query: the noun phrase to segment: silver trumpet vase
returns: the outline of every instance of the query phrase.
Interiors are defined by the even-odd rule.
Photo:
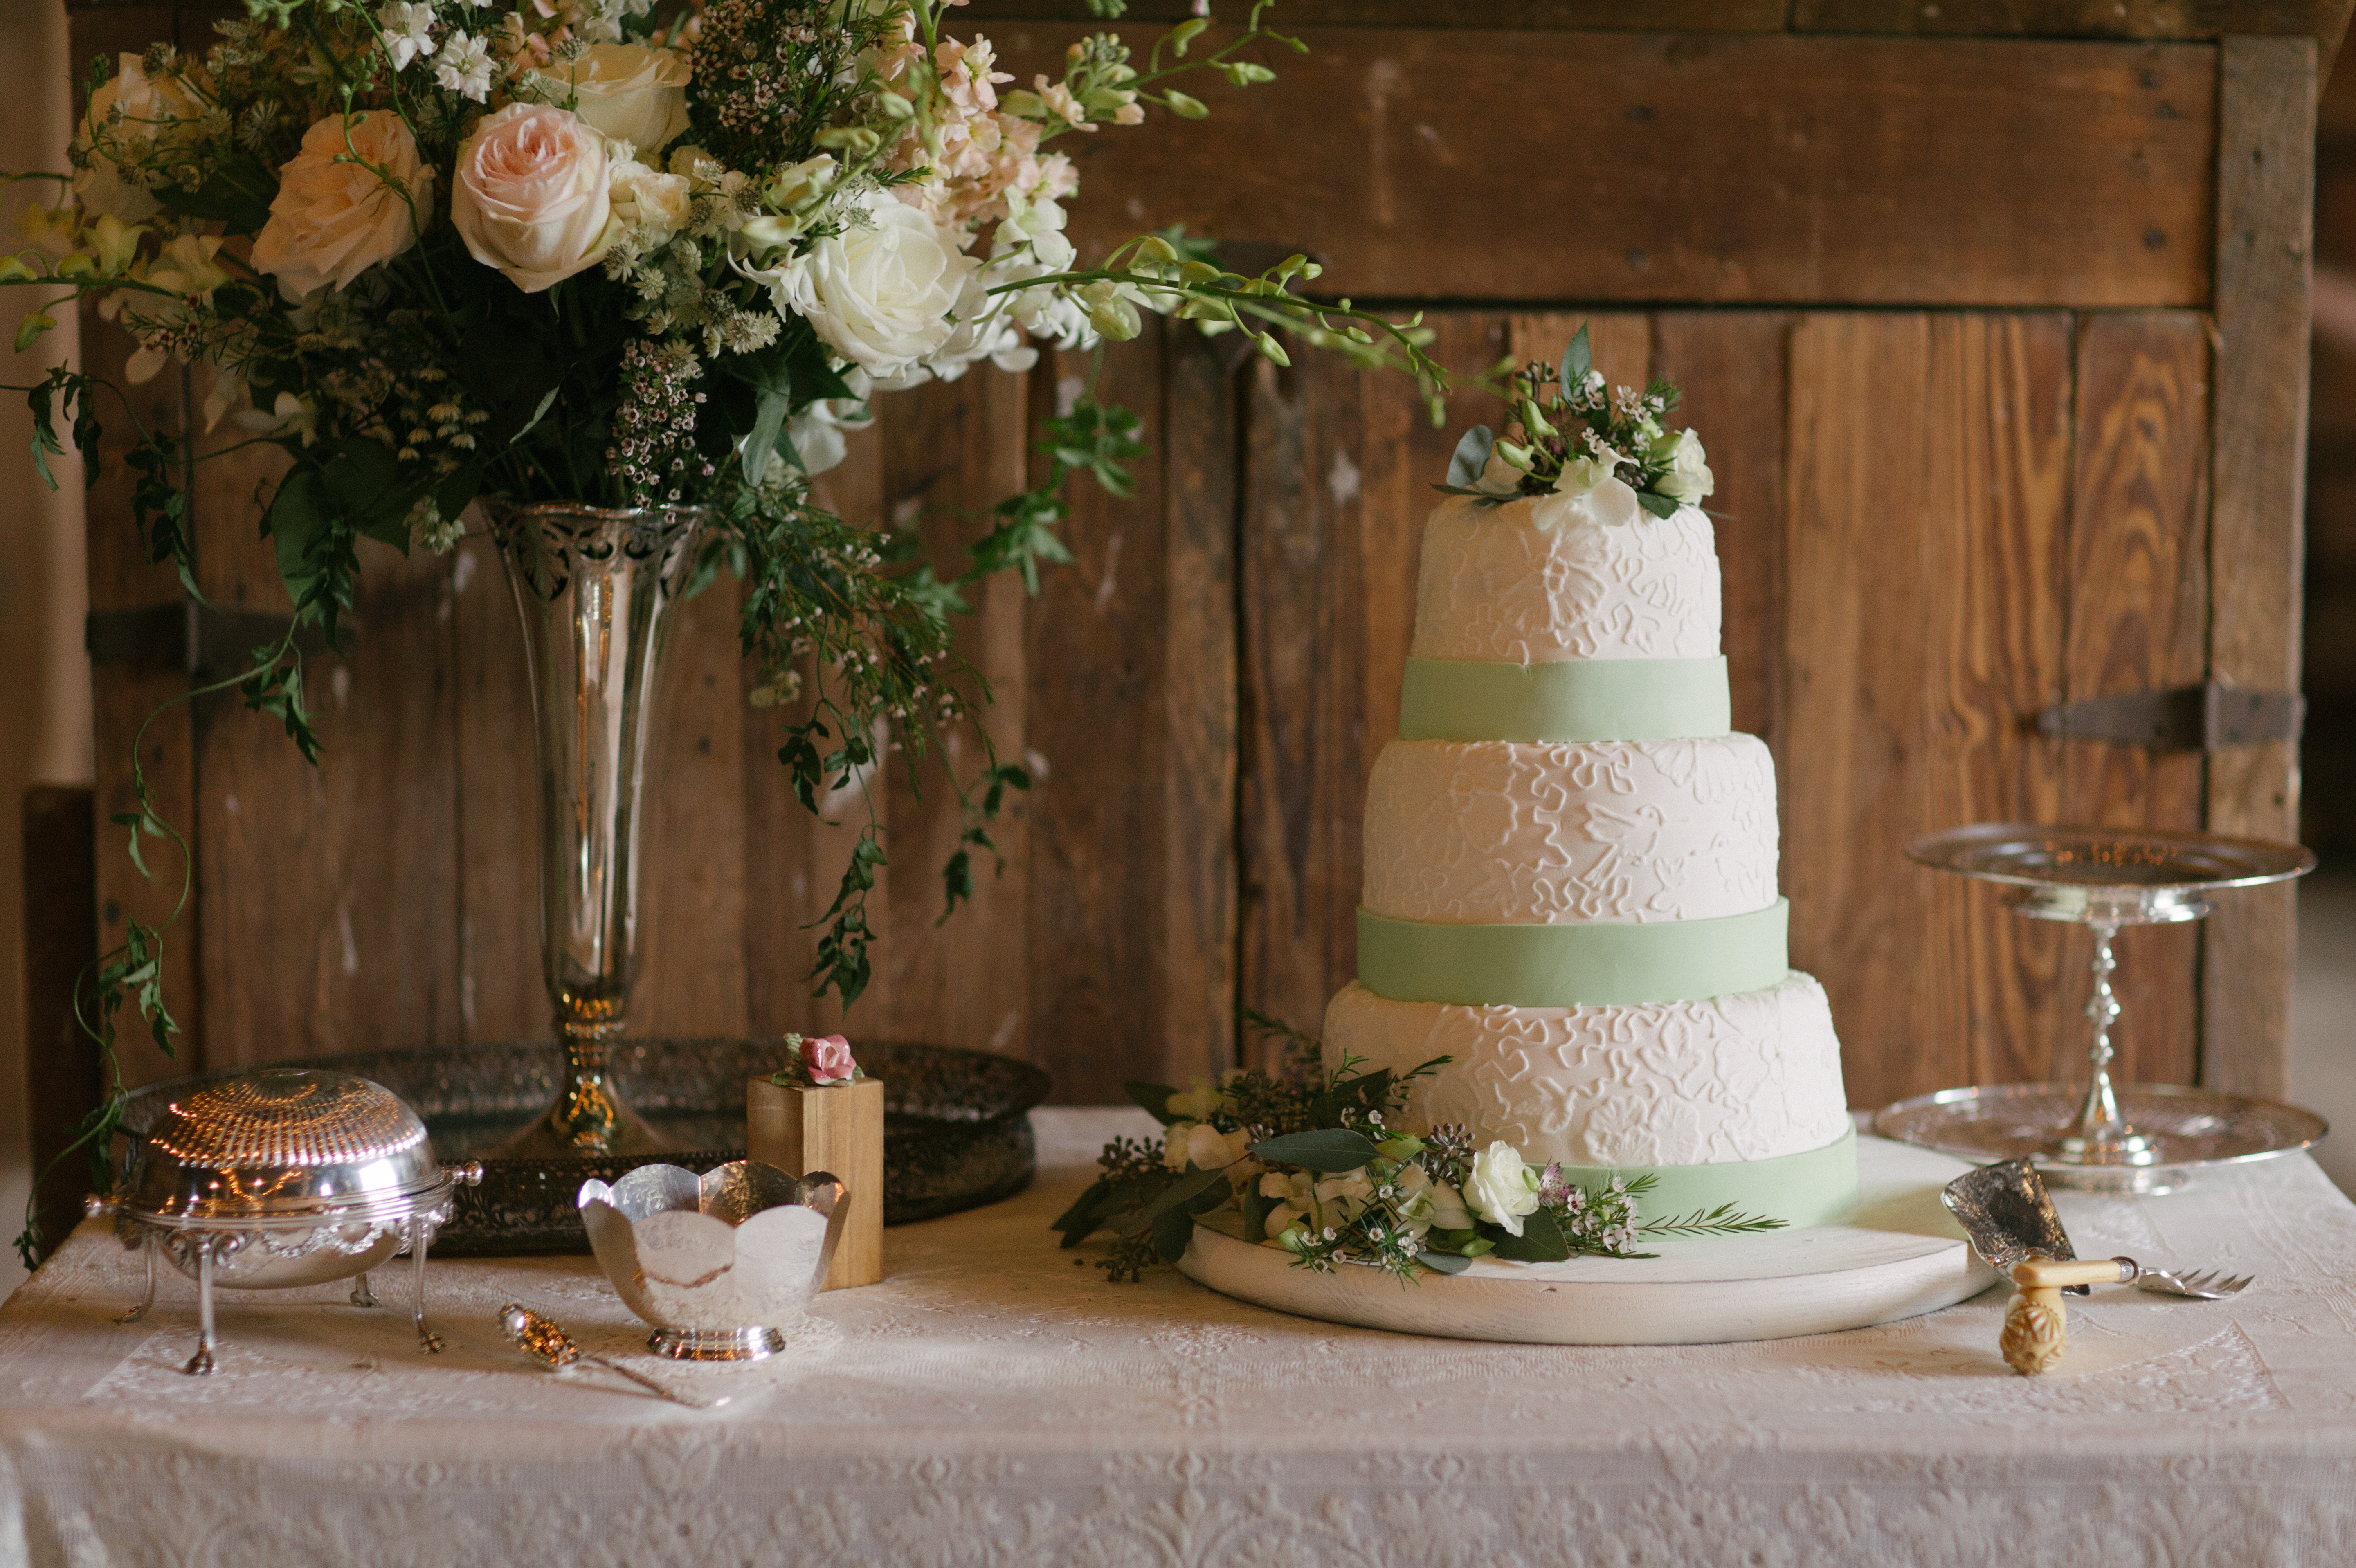
[[[608,1050],[626,1029],[637,955],[640,812],[670,609],[684,590],[710,507],[610,509],[567,502],[487,507],[521,618],[531,685],[539,783],[541,897],[544,976],[566,1061],[561,1095],[545,1113],[496,1152],[506,1157],[662,1151],[668,1146],[616,1093],[608,1079]]]

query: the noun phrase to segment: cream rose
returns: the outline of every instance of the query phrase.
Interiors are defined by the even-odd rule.
[[[1226,1135],[1206,1124],[1180,1122],[1171,1125],[1165,1131],[1164,1164],[1171,1169],[1183,1171],[1190,1163],[1200,1169],[1226,1168],[1242,1158],[1248,1151],[1249,1134],[1240,1131]]]
[[[326,285],[345,289],[369,268],[410,249],[431,220],[433,169],[423,163],[409,128],[397,115],[380,110],[322,119],[306,131],[299,152],[282,168],[269,219],[255,240],[252,258],[255,270],[276,277],[285,297],[294,301]]]
[[[686,226],[691,215],[691,202],[690,181],[684,176],[661,172],[634,161],[626,161],[614,166],[610,181],[611,199],[617,217],[650,240],[665,237]]]
[[[573,112],[608,138],[629,143],[638,155],[650,157],[690,127],[687,91],[692,74],[685,53],[629,43],[605,43],[593,46],[576,58],[533,73],[544,92],[553,99],[573,98]]]
[[[956,328],[949,315],[957,304],[967,275],[977,266],[930,218],[884,192],[875,192],[863,203],[866,219],[817,242],[807,254],[768,275],[779,307],[805,316],[833,352],[883,379],[903,374],[942,347]]]
[[[91,217],[111,216],[125,223],[138,223],[161,210],[136,171],[127,172],[109,154],[118,154],[133,164],[145,157],[156,145],[172,146],[181,125],[201,117],[204,107],[176,76],[147,77],[137,54],[120,53],[117,77],[94,91],[76,139],[89,164],[76,172],[72,185],[82,212]]]
[[[1539,1208],[1539,1197],[1528,1176],[1526,1165],[1516,1149],[1503,1141],[1494,1141],[1476,1157],[1463,1192],[1464,1200],[1481,1218],[1501,1226],[1515,1237],[1524,1234],[1524,1219]]]
[[[1657,483],[1658,491],[1683,504],[1697,505],[1714,492],[1714,476],[1707,465],[1705,451],[1699,440],[1690,429],[1665,433],[1651,446],[1654,457],[1668,459],[1670,470]]]
[[[603,260],[622,228],[612,208],[608,153],[604,137],[576,114],[548,105],[514,103],[484,117],[457,154],[452,196],[452,218],[471,255],[503,273],[526,293],[541,292]]]

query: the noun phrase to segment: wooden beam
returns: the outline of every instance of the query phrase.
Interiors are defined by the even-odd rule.
[[[2212,441],[2214,492],[2211,521],[2211,678],[2227,685],[2295,690],[2299,684],[2317,51],[2309,38],[2231,37],[2222,45]],[[2286,1085],[2297,903],[2288,888],[2222,896],[2203,938],[2201,1082],[2213,1087],[2278,1095]],[[2221,752],[2209,760],[2206,825],[2211,832],[2283,839],[2297,833],[2297,752],[2292,742]]]
[[[1446,301],[2134,307],[2207,305],[2212,254],[2216,51],[2208,46],[1634,34],[1555,35],[1357,28],[1304,29],[1312,52],[1282,59],[1280,86],[1244,93],[1207,85],[1208,120],[1064,138],[1082,187],[1127,198],[1074,204],[1071,236],[1091,256],[1143,229],[1180,222],[1194,232],[1316,251],[1328,265],[1318,287],[1355,297]],[[1023,78],[1057,67],[1076,29],[1016,25],[995,36],[1009,70]]]

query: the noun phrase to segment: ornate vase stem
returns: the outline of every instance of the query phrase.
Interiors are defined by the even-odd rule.
[[[610,509],[562,503],[493,507],[492,527],[522,620],[531,681],[539,784],[541,893],[544,975],[566,1061],[560,1097],[533,1125],[498,1152],[506,1155],[658,1151],[663,1142],[616,1094],[607,1079],[608,1048],[625,1030],[636,962],[638,827],[669,609],[683,591],[709,507]]]

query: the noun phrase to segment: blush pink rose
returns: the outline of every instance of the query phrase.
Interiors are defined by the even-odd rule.
[[[850,1081],[854,1076],[857,1067],[847,1038],[840,1035],[803,1039],[800,1050],[802,1064],[811,1083],[821,1085]]]
[[[605,138],[586,122],[568,111],[549,105],[515,103],[483,117],[457,155],[452,194],[452,219],[474,259],[500,272],[525,293],[538,293],[602,261],[622,228],[612,208],[608,152]]]

